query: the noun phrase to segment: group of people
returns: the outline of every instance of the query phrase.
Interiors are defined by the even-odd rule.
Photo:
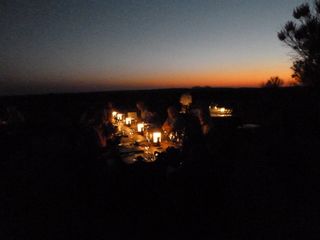
[[[202,135],[205,137],[209,134],[212,128],[212,122],[207,108],[202,106],[196,107],[187,107],[182,104],[180,112],[178,106],[172,105],[167,108],[167,115],[166,119],[161,126],[162,130],[166,133],[184,131],[186,127],[186,120],[193,118],[195,124],[193,128],[201,128]],[[145,122],[152,123],[157,126],[159,125],[159,119],[157,113],[149,111],[149,110],[145,103],[140,100],[136,105],[138,110],[140,113],[140,119]]]
[[[207,136],[212,128],[212,122],[209,113],[208,109],[204,107],[199,107],[191,108],[190,106],[187,108],[182,104],[180,112],[177,106],[172,105],[167,108],[167,117],[163,124],[161,124],[162,131],[169,133],[175,131],[182,131],[185,127],[185,117],[191,117],[197,118],[197,123],[199,123],[201,127],[202,135]],[[136,105],[141,120],[148,123],[152,123],[157,126],[159,125],[159,118],[157,113],[150,111],[146,104],[140,100]]]
[[[210,135],[212,128],[212,124],[208,109],[207,108],[191,106],[186,107],[182,105],[180,108],[188,111],[179,110],[179,106],[172,105],[167,108],[166,120],[161,121],[159,114],[155,111],[151,111],[147,104],[141,100],[136,103],[136,108],[138,120],[149,124],[154,127],[159,129],[161,128],[165,136],[169,136],[170,133],[180,133],[183,137],[183,148],[186,150],[188,157],[193,158],[195,154],[190,154],[190,152],[205,151],[202,149],[205,145],[206,138]],[[85,131],[88,140],[86,146],[90,146],[94,153],[102,154],[115,150],[119,142],[119,138],[116,133],[117,129],[114,125],[114,116],[111,114],[116,110],[111,102],[108,102],[105,106],[97,109],[91,109],[82,115],[80,123]]]

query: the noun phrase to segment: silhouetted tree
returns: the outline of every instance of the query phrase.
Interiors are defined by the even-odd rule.
[[[297,20],[293,21],[288,21],[280,32],[278,32],[278,38],[295,51],[295,56],[294,56],[292,69],[294,72],[292,76],[299,83],[306,86],[313,86],[320,87],[320,0],[314,0],[314,6],[311,8],[308,3],[302,4],[293,10],[293,17]]]
[[[267,82],[262,84],[262,87],[272,88],[276,88],[280,87],[284,85],[284,81],[277,76],[273,77],[272,77],[268,80],[267,81]]]

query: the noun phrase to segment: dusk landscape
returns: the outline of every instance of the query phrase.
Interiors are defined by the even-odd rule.
[[[142,239],[147,238],[186,239],[319,239],[320,210],[319,201],[320,166],[318,162],[320,141],[320,0],[185,0],[77,0],[62,1],[38,0],[6,0],[0,2],[0,143],[1,187],[0,239]]]

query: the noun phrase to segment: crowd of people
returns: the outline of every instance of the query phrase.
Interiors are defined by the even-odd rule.
[[[182,104],[171,105],[167,105],[166,114],[152,110],[145,101],[137,101],[135,105],[135,109],[129,109],[137,115],[137,122],[143,122],[156,129],[162,131],[163,137],[169,139],[170,134],[175,134],[180,136],[181,145],[179,151],[175,151],[175,149],[169,149],[160,156],[159,159],[165,158],[173,163],[181,162],[190,163],[204,162],[210,158],[211,145],[210,147],[213,125],[207,107],[196,106],[188,103],[188,106]],[[72,142],[68,141],[70,146],[65,146],[57,142],[57,145],[70,149],[74,159],[82,159],[86,166],[94,165],[97,162],[104,162],[108,165],[122,164],[121,158],[118,145],[121,139],[117,127],[114,123],[114,119],[113,112],[118,110],[111,101],[97,107],[93,106],[88,109],[82,114],[76,127],[71,129],[67,126],[59,132],[52,130],[61,135],[60,138],[71,138]],[[50,142],[50,136],[40,129],[44,127],[36,123],[29,127],[31,121],[26,121],[24,114],[15,107],[8,106],[0,109],[0,130],[2,142],[7,145],[11,143],[17,142],[17,133],[22,132],[27,132],[24,130],[30,128],[29,133],[34,134],[30,137],[36,139],[40,133]],[[45,128],[50,130],[49,125]],[[32,144],[33,139],[28,146]],[[70,136],[64,137],[68,134]]]
[[[206,142],[212,132],[213,126],[208,108],[204,107],[189,106],[181,105],[179,110],[179,105],[171,105],[167,107],[167,116],[162,122],[159,113],[151,110],[145,102],[141,101],[137,101],[136,105],[137,121],[146,123],[156,129],[161,129],[165,138],[174,133],[182,136],[184,157],[196,161],[199,157],[199,152],[203,153],[207,153]],[[92,150],[97,155],[105,154],[110,151],[114,152],[115,147],[119,141],[119,137],[116,133],[118,128],[114,125],[114,116],[111,114],[117,110],[114,106],[112,102],[108,102],[105,106],[97,108],[90,109],[83,114],[80,121],[80,125],[86,137],[86,146]]]

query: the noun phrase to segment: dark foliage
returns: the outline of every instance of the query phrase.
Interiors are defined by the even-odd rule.
[[[307,86],[320,87],[320,0],[315,0],[313,8],[307,3],[302,4],[295,9],[294,8],[293,15],[296,21],[288,21],[280,32],[278,32],[278,38],[288,46],[293,49],[296,54],[295,55],[293,62],[292,70],[294,71],[292,77],[301,84]]]
[[[284,81],[277,76],[273,77],[272,77],[268,80],[267,81],[265,84],[264,82],[262,86],[264,87],[271,88],[276,88],[280,87],[284,85]]]

